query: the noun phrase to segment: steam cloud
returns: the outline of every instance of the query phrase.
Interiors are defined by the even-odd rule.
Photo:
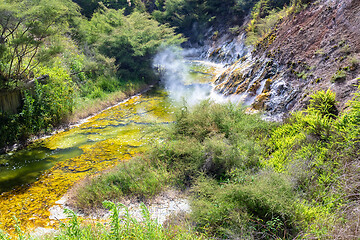
[[[159,71],[161,76],[161,82],[164,86],[169,95],[170,98],[177,103],[181,103],[185,101],[186,105],[192,106],[196,104],[205,99],[210,99],[216,102],[222,102],[229,101],[225,97],[213,91],[213,87],[209,84],[205,84],[195,83],[187,84],[191,78],[190,73],[190,69],[185,60],[183,51],[181,49],[174,47],[169,47],[159,52],[155,57],[153,61],[153,67]]]

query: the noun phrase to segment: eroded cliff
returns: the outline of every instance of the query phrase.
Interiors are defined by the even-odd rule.
[[[351,93],[355,92],[359,83],[360,69],[359,63],[360,59],[360,2],[356,0],[324,0],[314,3],[298,13],[288,15],[278,22],[274,29],[257,44],[252,52],[242,57],[230,66],[215,80],[216,90],[226,95],[239,95],[252,110],[265,110],[266,114],[276,119],[281,119],[291,111],[303,109],[308,103],[310,95],[316,91],[329,89],[336,92],[339,110],[345,109],[349,100],[353,97]]]

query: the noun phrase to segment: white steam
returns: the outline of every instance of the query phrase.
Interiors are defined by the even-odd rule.
[[[181,103],[185,102],[187,105],[192,106],[196,104],[205,99],[210,99],[216,102],[224,102],[230,100],[223,96],[213,91],[213,86],[209,83],[200,83],[191,77],[190,72],[190,67],[186,63],[183,52],[180,48],[170,47],[159,52],[155,57],[153,63],[153,68],[160,72],[161,79],[161,83],[164,85],[165,89],[168,93],[170,98],[177,103]]]

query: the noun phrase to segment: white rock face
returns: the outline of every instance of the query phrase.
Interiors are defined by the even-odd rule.
[[[55,205],[49,209],[50,213],[50,215],[49,219],[54,220],[59,220],[68,218],[67,217],[65,213],[64,215],[64,207],[67,201],[67,198],[64,196],[59,200],[54,203],[57,205]]]
[[[156,219],[159,224],[163,224],[171,215],[175,215],[181,212],[189,213],[191,211],[188,199],[180,198],[172,198],[165,194],[164,196],[159,196],[156,202],[149,204],[151,205],[146,205],[150,213],[152,219]],[[140,221],[141,221],[142,217],[140,205],[139,203],[133,203],[128,206],[130,215]]]
[[[157,196],[157,197],[147,204],[145,204],[148,209],[152,219],[156,220],[159,224],[163,224],[171,215],[176,215],[179,213],[183,212],[187,213],[191,212],[189,201],[183,196],[179,192],[170,190],[163,193]],[[55,221],[68,218],[64,213],[64,209],[68,207],[66,206],[67,200],[66,196],[56,202],[54,206],[49,209],[50,213],[50,219]],[[142,221],[141,203],[137,201],[126,201],[121,203],[123,204],[128,208],[130,216],[138,220],[138,221]],[[94,213],[89,216],[85,216],[82,214],[77,214],[85,218],[98,219],[108,219],[110,216],[110,211],[96,211],[95,209]],[[123,210],[122,214],[125,214],[125,210]]]

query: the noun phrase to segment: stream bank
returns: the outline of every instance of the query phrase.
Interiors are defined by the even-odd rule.
[[[40,139],[44,139],[62,131],[67,130],[84,122],[105,110],[109,108],[113,107],[130,98],[137,95],[145,92],[152,88],[154,84],[158,84],[158,82],[154,82],[152,83],[145,84],[141,84],[138,86],[129,86],[129,89],[126,91],[118,91],[110,93],[101,99],[97,99],[91,102],[83,104],[75,109],[74,113],[68,117],[58,126],[52,129],[50,133],[42,133],[27,139],[25,141],[6,146],[0,149],[0,154],[4,154],[10,152],[20,150]],[[4,162],[0,162],[0,164],[7,164]]]
[[[23,149],[16,154],[11,156],[10,165],[2,168],[2,187],[7,189],[15,184],[22,186],[1,194],[0,199],[1,223],[9,229],[14,223],[10,215],[16,215],[26,229],[35,226],[47,227],[49,214],[48,210],[67,190],[73,183],[89,174],[104,170],[114,165],[120,161],[126,161],[136,154],[144,150],[144,144],[139,142],[142,128],[148,124],[150,119],[162,118],[166,122],[172,121],[167,115],[156,110],[156,106],[151,106],[160,99],[155,97],[151,100],[145,96],[137,96],[111,109],[106,110],[79,126],[59,133],[37,142],[32,148]],[[138,118],[148,112],[145,119]],[[142,108],[148,105],[148,111]]]

